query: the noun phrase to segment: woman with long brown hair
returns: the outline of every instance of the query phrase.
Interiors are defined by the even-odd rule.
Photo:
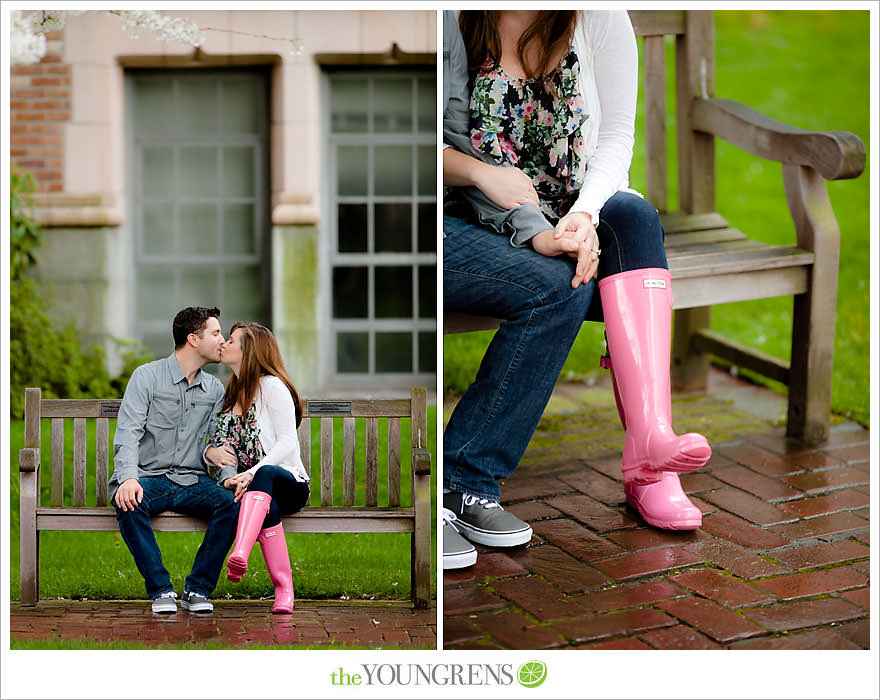
[[[204,458],[215,469],[236,468],[237,474],[224,479],[222,485],[235,492],[235,501],[241,500],[235,544],[227,562],[227,579],[238,582],[247,569],[248,558],[255,541],[259,541],[276,592],[272,612],[289,613],[293,611],[294,597],[291,569],[281,516],[298,512],[309,499],[309,479],[302,463],[296,429],[302,420],[302,410],[299,396],[285,369],[276,340],[269,329],[257,323],[237,323],[232,326],[229,339],[221,349],[221,362],[232,370],[215,430]]]
[[[494,336],[475,379],[450,415],[444,437],[444,566],[452,569],[475,561],[475,553],[461,537],[489,546],[517,546],[530,541],[532,528],[500,507],[498,481],[510,476],[524,454],[583,320],[604,321],[608,350],[603,366],[613,367],[612,380],[626,434],[622,458],[625,498],[647,523],[662,529],[691,530],[701,526],[701,512],[682,491],[678,474],[704,466],[712,452],[704,436],[694,433],[678,435],[672,430],[669,375],[672,292],[659,215],[651,204],[627,186],[633,149],[638,70],[636,37],[626,11],[476,10],[444,15],[444,184],[450,188],[444,213],[444,310],[507,319]]]

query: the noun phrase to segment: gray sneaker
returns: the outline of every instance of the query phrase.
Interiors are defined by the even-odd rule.
[[[196,613],[208,613],[213,612],[213,605],[207,597],[201,594],[187,591],[184,591],[181,601],[181,607],[185,610]]]
[[[498,502],[482,499],[469,495],[453,492],[444,494],[444,507],[452,511],[456,516],[456,529],[470,541],[494,547],[512,547],[527,543],[532,538],[532,530],[530,526],[502,508]]]
[[[477,561],[477,553],[475,548],[460,535],[456,527],[456,515],[447,508],[443,508],[443,569],[457,569],[472,566]]]
[[[151,605],[153,613],[177,613],[177,594],[173,591],[167,591],[162,593],[157,597],[153,599]]]

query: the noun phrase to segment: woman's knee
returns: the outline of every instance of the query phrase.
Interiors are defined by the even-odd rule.
[[[287,471],[280,467],[273,465],[264,465],[257,470],[253,479],[248,486],[248,491],[261,491],[272,494],[274,484],[279,474]]]
[[[662,238],[664,233],[658,212],[652,203],[640,196],[627,192],[618,192],[607,201],[600,212],[600,221],[604,221],[619,235],[643,239],[650,236]]]

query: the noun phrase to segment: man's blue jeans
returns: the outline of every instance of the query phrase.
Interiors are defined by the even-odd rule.
[[[455,407],[444,433],[444,485],[447,489],[497,501],[500,495],[498,481],[511,475],[521,459],[546,406],[571,347],[584,320],[603,321],[596,279],[572,289],[575,262],[567,256],[546,257],[529,248],[512,248],[508,238],[452,217],[444,217],[444,310],[490,316],[506,319],[494,336],[484,356],[475,380]],[[667,268],[662,229],[657,211],[649,202],[633,194],[619,192],[607,201],[601,212],[598,232],[601,249],[599,279],[636,268]]]
[[[234,491],[217,486],[216,481],[207,476],[199,476],[197,484],[182,486],[163,476],[138,478],[143,490],[143,500],[134,511],[123,511],[114,503],[121,535],[131,552],[138,570],[144,578],[147,596],[152,599],[165,592],[174,590],[169,574],[162,562],[161,554],[150,521],[150,517],[169,510],[208,519],[207,531],[195,558],[191,572],[185,581],[185,590],[208,597],[216,586],[224,560],[235,538],[239,504],[234,502]]]

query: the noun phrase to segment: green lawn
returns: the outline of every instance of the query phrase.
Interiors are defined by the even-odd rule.
[[[775,119],[806,129],[851,131],[861,137],[869,152],[869,13],[865,11],[716,11],[716,96],[739,101]],[[869,176],[867,170],[859,179],[829,182],[829,194],[841,231],[840,281],[838,292],[832,410],[868,426],[869,420]],[[717,208],[733,225],[768,243],[791,244],[797,241],[786,205],[780,165],[757,158],[717,140]],[[785,360],[790,356],[791,297],[717,306],[713,310],[713,329],[731,338]],[[492,332],[451,335],[444,338],[444,383],[447,394],[461,393],[472,380]],[[588,377],[599,373],[598,359],[603,350],[603,326],[585,323],[563,369],[562,380]],[[631,174],[632,187],[645,191],[645,163],[639,142],[643,137],[643,112],[640,107],[636,128],[636,145]],[[670,208],[676,208],[676,182],[670,182]],[[671,42],[666,51],[671,71],[674,52]],[[674,137],[674,124],[669,123],[667,132]],[[673,88],[672,72],[666,82]]]
[[[404,534],[366,533],[340,534],[291,534],[287,537],[297,596],[301,598],[404,599],[410,596],[410,535]],[[143,581],[135,569],[132,558],[118,532],[46,532],[41,535],[40,556],[40,594],[41,598],[70,597],[127,599],[146,598]],[[18,452],[23,443],[23,421],[10,421],[10,443],[11,557],[9,573],[12,599],[18,599],[19,559],[19,495]],[[158,542],[175,587],[180,592],[202,538],[202,533],[156,533]],[[240,583],[232,584],[222,575],[214,597],[256,598],[273,596],[273,588],[258,546],[252,552],[248,571]],[[387,437],[385,420],[379,419],[379,504],[387,503]],[[66,454],[65,479],[65,503],[72,501],[72,425],[65,427]],[[319,463],[320,433],[315,421],[312,438],[314,484],[311,504],[319,505],[320,492],[317,471]],[[410,497],[410,479],[406,477],[409,461],[409,449],[407,444],[402,451],[401,501],[408,504]],[[428,449],[436,456],[436,406],[428,406]],[[335,465],[341,465],[342,432],[341,423],[334,431]],[[44,468],[41,479],[42,503],[49,504],[50,471]],[[48,456],[50,452],[49,421],[43,421],[41,454]],[[341,469],[336,466],[333,501],[341,503],[342,492]],[[87,505],[95,505],[94,474],[87,480]],[[88,464],[94,465],[94,424],[90,422]],[[437,464],[435,458],[432,465],[432,502],[435,498]],[[358,444],[363,445],[364,420],[358,420]],[[436,564],[432,555],[432,590],[436,590]],[[409,421],[402,419],[401,435],[409,436]],[[361,478],[364,466],[362,454],[356,468]],[[357,504],[364,504],[364,495],[362,487],[356,498]]]

